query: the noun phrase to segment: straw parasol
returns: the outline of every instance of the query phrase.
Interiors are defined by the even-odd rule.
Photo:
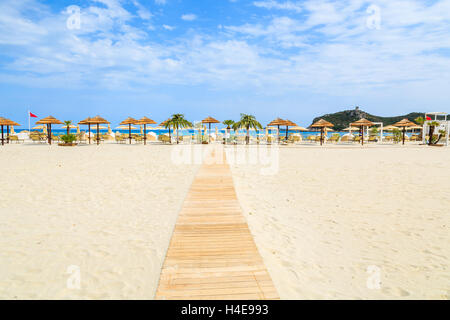
[[[1,137],[2,143],[3,146],[4,144],[4,126],[6,126],[7,130],[7,139],[6,137],[7,143],[9,143],[10,135],[10,127],[16,126],[20,126],[19,124],[9,119],[4,118],[0,117],[0,122],[2,134],[2,139]],[[14,133],[12,129],[11,133]]]
[[[44,118],[36,122],[36,124],[42,124],[47,125],[48,137],[48,142],[51,146],[51,144],[52,138],[51,140],[52,132],[52,127],[51,129],[52,124],[64,124],[61,121],[51,116]]]
[[[68,126],[70,128],[68,129],[75,129],[78,127],[74,125],[69,125],[69,126],[64,125],[60,128],[63,129],[67,129]]]
[[[352,131],[356,131],[360,129],[356,127],[349,127],[344,129],[343,130],[343,131],[347,131],[351,132]]]
[[[170,142],[171,140],[171,132],[170,121],[171,119],[170,118],[166,120],[161,123],[160,126],[166,128],[166,124],[170,123],[169,124],[167,128],[169,132]]]
[[[115,129],[125,130],[129,129],[129,126],[123,125],[119,125],[121,126],[117,126]],[[132,126],[131,125],[131,130],[136,130],[137,128],[138,127]]]
[[[288,138],[289,127],[296,127],[297,125],[297,124],[289,120],[285,120],[286,130],[286,141]]]
[[[310,126],[313,128],[320,128],[321,132],[321,136],[320,141],[321,145],[323,145],[323,141],[324,139],[323,135],[324,133],[324,129],[327,128],[333,127],[335,126],[331,123],[323,119],[321,119],[312,125]]]
[[[267,125],[270,126],[277,126],[278,131],[277,135],[278,133],[278,143],[280,140],[280,136],[279,134],[280,130],[280,126],[282,126],[286,125],[286,121],[280,118],[278,118],[274,120]]]
[[[149,118],[145,117],[143,117],[138,121],[140,125],[143,125],[144,127],[144,145],[146,145],[147,136],[147,132],[146,127],[147,125],[156,124],[158,124],[155,121]]]
[[[16,123],[8,119],[1,117],[0,117],[1,135],[1,144],[4,145],[4,126],[8,127],[7,128],[7,141],[9,144],[9,126],[13,125],[13,123]]]
[[[390,125],[382,128],[384,129],[382,130],[387,131],[392,131],[396,129],[398,129],[398,128],[392,125]]]
[[[303,127],[299,126],[295,126],[291,128],[291,130],[296,131],[305,131],[303,132],[309,131],[309,130]]]
[[[139,124],[137,120],[131,117],[128,117],[128,118],[121,122],[120,125],[128,125],[129,133],[129,139],[130,145],[132,140],[131,131],[131,125],[135,125]]]
[[[364,128],[366,127],[370,127],[374,125],[374,123],[364,118],[361,119],[349,125],[355,127],[359,127],[362,135],[361,140],[362,145],[364,145]]]
[[[100,124],[111,124],[107,120],[97,115],[97,116],[91,119],[91,123],[96,125],[97,129],[97,145],[101,144],[100,143],[100,134],[99,132],[100,128]]]
[[[90,126],[92,125],[96,125],[97,129],[97,145],[99,145],[100,141],[100,137],[99,132],[100,128],[100,124],[111,124],[107,120],[97,115],[96,117],[92,118],[88,118],[78,123],[84,125],[88,125],[89,129],[89,144],[91,143]]]
[[[10,123],[8,127],[7,125],[7,141],[9,144],[10,138],[10,134],[15,134],[14,130],[14,126],[20,126],[20,124],[18,124],[18,123],[8,119]],[[9,129],[10,127],[10,131]]]
[[[393,126],[397,127],[401,127],[402,129],[402,143],[404,146],[405,142],[405,138],[406,128],[409,127],[414,127],[417,125],[406,118],[394,124]]]
[[[8,121],[8,120],[2,117],[0,117],[1,134],[1,144],[4,145],[4,126],[7,125]]]
[[[209,137],[208,142],[210,142],[211,134],[211,124],[214,123],[216,124],[221,122],[211,117],[207,117],[206,119],[202,120],[202,123],[205,124],[209,124]]]
[[[88,134],[89,132],[88,136],[89,144],[91,144],[91,133],[90,135],[91,131],[90,129],[91,127],[91,122],[89,122],[93,119],[89,117],[79,122],[78,125],[88,125]]]

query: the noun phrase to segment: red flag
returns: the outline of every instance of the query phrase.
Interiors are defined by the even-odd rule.
[[[37,116],[30,112],[29,111],[29,116],[33,118],[39,118]]]
[[[427,116],[426,119],[426,120],[431,121],[432,120],[431,117]]]

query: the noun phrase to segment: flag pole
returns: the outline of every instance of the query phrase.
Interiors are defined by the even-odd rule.
[[[28,123],[29,121],[29,133],[31,133],[30,119],[30,112],[28,109],[28,115],[29,119]]]

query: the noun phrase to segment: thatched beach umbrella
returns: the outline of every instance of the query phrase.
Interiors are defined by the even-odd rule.
[[[278,142],[280,142],[280,126],[282,126],[286,125],[286,121],[280,118],[277,118],[268,124],[268,126],[277,126],[278,132],[277,131],[278,138]]]
[[[384,129],[382,130],[387,131],[392,131],[398,128],[392,125],[390,125],[382,128]]]
[[[93,119],[89,117],[90,118],[87,118],[79,122],[78,125],[88,125],[88,136],[89,144],[91,144],[91,129],[90,131],[91,126],[91,122],[89,122]]]
[[[100,143],[100,132],[99,134],[100,128],[100,124],[111,124],[107,120],[97,115],[97,116],[91,119],[91,123],[95,125],[96,125],[97,133],[97,145],[101,144]]]
[[[360,128],[361,134],[361,144],[364,145],[364,128],[366,127],[370,127],[374,125],[374,123],[368,120],[363,118],[355,122],[350,124],[350,126]]]
[[[79,124],[84,125],[88,125],[89,131],[89,135],[88,137],[89,141],[89,145],[91,142],[91,133],[90,126],[92,125],[96,125],[97,129],[97,145],[99,145],[100,141],[100,137],[99,133],[100,129],[100,124],[110,124],[107,120],[97,115],[97,116],[92,118],[88,118],[80,122],[79,123]]]
[[[30,128],[33,130],[45,130],[46,128],[46,126],[44,125],[39,125],[34,127]]]
[[[9,122],[9,120],[5,118],[1,117],[0,118],[1,134],[1,144],[4,145],[4,126],[8,126]]]
[[[320,144],[323,145],[324,138],[324,134],[325,128],[330,128],[335,126],[331,123],[323,119],[321,119],[315,123],[310,127],[315,128],[320,128],[321,133]]]
[[[125,125],[121,125],[117,127],[114,129],[127,130],[129,129],[129,126]],[[131,130],[136,130],[137,128],[138,127],[132,126],[131,125]]]
[[[71,129],[75,129],[78,127],[74,125],[68,125],[70,126],[64,125],[60,128],[63,129],[67,129],[68,126],[70,130]]]
[[[169,137],[171,142],[171,129],[170,124],[167,126],[167,128],[166,127],[167,124],[170,123],[170,119],[171,120],[170,118],[166,120],[161,123],[160,126],[169,130]]]
[[[10,140],[10,134],[15,134],[14,130],[14,126],[20,126],[20,124],[9,119],[7,119],[10,123],[7,127],[7,141],[9,144]]]
[[[135,125],[139,124],[137,120],[131,117],[128,117],[128,118],[121,122],[120,125],[128,125],[129,133],[129,141],[131,145],[132,136],[131,135],[131,125]]]
[[[402,128],[402,143],[404,146],[405,142],[405,138],[406,128],[409,127],[414,127],[417,125],[406,118],[394,124],[393,126]]]
[[[143,117],[138,121],[140,125],[143,125],[144,127],[144,145],[146,145],[147,136],[147,132],[146,127],[147,125],[156,124],[158,124],[155,121],[146,117]]]
[[[296,127],[297,125],[297,124],[289,120],[285,120],[286,130],[286,141],[288,138],[289,127]]]
[[[51,116],[44,118],[36,122],[36,124],[42,124],[47,125],[47,129],[48,133],[47,132],[48,139],[48,143],[51,145],[52,138],[51,140],[52,132],[52,127],[51,129],[52,124],[64,124],[61,121]]]
[[[302,131],[304,132],[309,131],[309,130],[303,127],[299,126],[295,126],[291,128],[291,130],[296,131]]]
[[[202,123],[205,124],[209,124],[209,137],[208,142],[210,142],[211,132],[211,124],[214,123],[216,124],[221,122],[211,117],[207,117],[206,119],[202,120]]]
[[[3,144],[4,146],[4,139],[5,141],[4,134],[4,126],[6,126],[7,132],[6,131],[7,137],[6,136],[7,143],[9,143],[10,133],[10,127],[16,126],[20,126],[19,124],[9,119],[8,119],[1,117],[0,117],[1,135],[2,146]]]

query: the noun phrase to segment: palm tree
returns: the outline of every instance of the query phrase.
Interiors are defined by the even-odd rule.
[[[249,143],[250,138],[249,131],[251,128],[258,129],[262,129],[262,126],[256,119],[253,115],[241,114],[241,118],[239,122],[234,123],[233,128],[234,130],[238,130],[241,128],[245,128],[246,130],[246,144],[250,144]]]
[[[413,120],[417,123],[417,124],[423,127],[423,126],[425,122],[426,121],[424,117],[420,116]],[[420,133],[420,139],[423,139],[423,130],[421,130]]]
[[[67,136],[69,136],[70,132],[70,127],[72,123],[72,121],[70,120],[66,121],[64,121],[64,125],[66,126],[67,130]]]
[[[171,126],[175,129],[177,129],[177,144],[179,144],[179,134],[178,129],[192,126],[192,123],[185,119],[183,114],[174,114],[169,120],[165,125],[166,129],[167,128]]]
[[[423,126],[423,125],[425,122],[425,118],[420,116],[421,117],[417,117],[414,121],[419,125]]]
[[[223,124],[227,126],[227,134],[229,137],[231,128],[235,123],[233,120],[226,120],[222,122],[224,123]]]
[[[433,141],[434,132],[436,127],[440,126],[440,123],[436,121],[431,121],[428,123],[429,129],[429,140],[428,145],[438,144],[436,143],[440,140],[440,136],[437,137],[439,138],[435,141]]]

